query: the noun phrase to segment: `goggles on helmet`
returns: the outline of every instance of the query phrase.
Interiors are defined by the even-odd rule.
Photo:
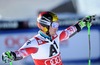
[[[59,27],[59,23],[56,22],[55,21],[51,23],[51,21],[45,17],[43,16],[44,19],[38,18],[37,20],[39,23],[47,25],[47,26],[51,26],[52,28],[58,28]],[[44,20],[44,19],[46,19]]]
[[[42,18],[38,17],[40,18],[37,18],[37,21],[42,24],[44,24],[50,26],[51,24],[50,20],[43,16],[42,17]],[[43,17],[45,19],[42,19]]]
[[[57,22],[53,22],[51,25],[52,28],[58,28],[59,27],[59,23]]]

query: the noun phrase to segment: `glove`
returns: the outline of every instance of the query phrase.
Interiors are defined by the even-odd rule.
[[[15,53],[11,51],[6,51],[8,52],[4,52],[2,55],[2,60],[4,63],[8,63],[12,61],[14,61],[15,57]]]
[[[79,21],[79,24],[81,28],[82,28],[89,25],[90,23],[90,27],[92,25],[92,21],[95,20],[95,15],[91,15],[93,16],[88,16]]]
[[[83,17],[83,22],[93,22],[91,21],[95,20],[95,15],[91,15],[93,16],[88,16],[84,18]]]
[[[79,21],[78,23],[74,25],[77,29],[77,33],[78,32],[84,27],[89,25],[90,27],[92,25],[92,21],[95,20],[95,15],[91,15],[93,16],[88,16]]]

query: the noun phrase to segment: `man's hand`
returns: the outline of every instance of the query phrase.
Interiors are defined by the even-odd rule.
[[[95,20],[95,15],[91,15],[93,16],[87,16],[81,20],[80,19],[78,23],[74,25],[77,29],[77,33],[78,32],[84,27],[87,26],[87,27],[92,25],[92,21]]]
[[[92,25],[92,21],[95,20],[95,15],[91,15],[93,16],[88,16],[83,19],[83,23],[84,21],[87,27],[90,22],[90,25]]]
[[[80,27],[82,28],[86,26],[88,26],[88,24],[89,22],[91,26],[92,25],[92,21],[95,20],[95,15],[91,15],[93,16],[87,16],[81,20],[79,22]]]
[[[8,63],[14,60],[15,58],[14,52],[8,51],[6,53],[5,51],[2,55],[2,60],[4,63]]]
[[[87,16],[81,20],[83,20],[83,22],[93,22],[91,21],[95,20],[95,15],[91,15],[93,16]]]

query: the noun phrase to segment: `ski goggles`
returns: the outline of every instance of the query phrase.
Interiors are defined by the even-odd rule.
[[[51,25],[52,28],[58,28],[59,27],[59,23],[57,22],[53,22]]]
[[[59,27],[59,23],[55,21],[52,22],[48,19],[44,17],[43,16],[44,20],[43,19],[39,19],[39,17],[37,20],[38,22],[45,25],[50,26],[53,28],[58,28]]]

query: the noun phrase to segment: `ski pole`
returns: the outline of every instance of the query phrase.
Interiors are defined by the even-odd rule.
[[[91,65],[91,47],[90,36],[90,29],[91,25],[90,22],[87,22],[88,33],[88,37],[89,47],[89,54],[88,65]]]
[[[5,53],[7,54],[9,58],[12,58],[9,53],[9,51]],[[10,61],[10,65],[12,65],[12,61]]]
[[[90,30],[91,24],[89,20],[87,23],[88,33],[88,37],[89,49],[89,54],[88,65],[91,65],[91,48],[90,35]],[[96,15],[91,15],[93,16],[88,16],[87,19],[91,19],[91,21],[96,19],[95,18]]]

